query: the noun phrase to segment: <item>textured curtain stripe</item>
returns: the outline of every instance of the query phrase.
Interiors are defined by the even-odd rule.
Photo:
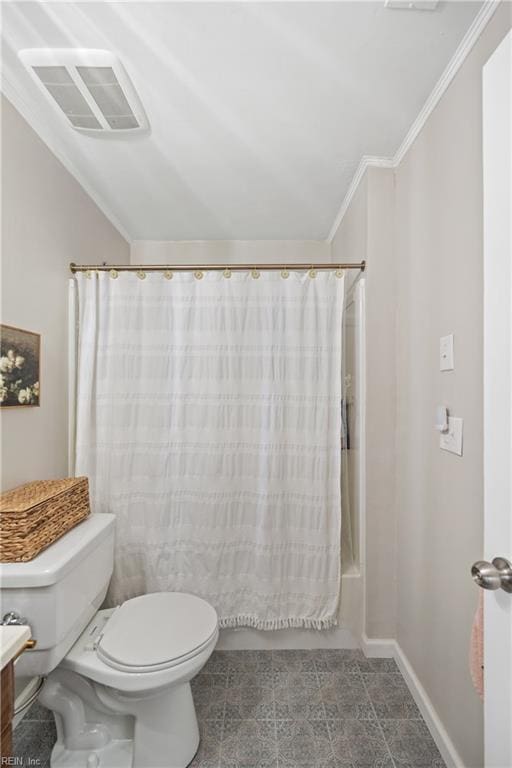
[[[220,273],[206,272],[200,281],[185,271],[166,281],[160,273],[147,273],[145,281],[128,272],[112,280],[106,272],[91,277],[78,273],[79,320],[76,473],[90,476],[93,510],[117,515],[115,567],[108,600],[113,604],[146,592],[174,590],[199,594],[215,606],[222,626],[246,626],[271,630],[289,627],[326,628],[337,624],[340,578],[341,515],[340,467],[343,280],[323,271],[314,278],[295,271],[284,281],[278,272],[263,272],[257,281],[248,273],[233,273],[229,280]]]

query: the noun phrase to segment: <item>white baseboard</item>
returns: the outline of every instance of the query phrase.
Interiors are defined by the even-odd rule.
[[[448,768],[464,768],[464,763],[456,749],[441,721],[433,705],[407,657],[397,642],[395,642],[395,653],[394,657],[403,676],[443,758]]]
[[[407,657],[395,639],[370,639],[364,633],[361,639],[361,647],[367,657],[394,658],[415,701],[448,768],[464,768],[464,763],[445,729],[439,716]]]
[[[395,654],[396,640],[389,638],[378,639],[368,638],[365,633],[363,633],[360,641],[360,645],[366,657],[371,658],[394,658]]]

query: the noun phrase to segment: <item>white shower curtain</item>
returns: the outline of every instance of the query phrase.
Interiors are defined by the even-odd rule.
[[[278,272],[232,272],[230,277],[214,271],[202,273],[109,273],[78,274],[79,329],[77,401],[76,474],[90,477],[93,512],[112,512],[117,516],[115,568],[109,598],[111,604],[147,592],[172,590],[190,592],[205,598],[216,608],[222,626],[250,626],[262,629],[293,627],[325,628],[336,624],[340,582],[341,500],[340,488],[341,372],[341,338],[344,280],[333,272],[290,272],[286,279]]]

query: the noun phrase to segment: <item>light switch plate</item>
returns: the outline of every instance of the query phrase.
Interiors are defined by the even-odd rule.
[[[454,370],[454,355],[453,334],[451,334],[440,338],[440,370],[445,371]]]
[[[462,456],[463,452],[463,419],[456,417],[448,417],[448,432],[440,434],[440,449]]]

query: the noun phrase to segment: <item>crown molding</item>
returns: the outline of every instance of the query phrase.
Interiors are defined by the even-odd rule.
[[[483,4],[463,38],[451,59],[393,157],[363,156],[351,182],[341,206],[331,228],[327,241],[331,243],[344,217],[362,179],[368,167],[375,167],[396,168],[401,162],[419,134],[451,83],[480,36],[500,4],[502,0],[484,0]]]
[[[17,88],[6,76],[4,71],[2,75],[1,91],[22,116],[42,141],[78,183],[112,225],[127,242],[131,245],[132,238],[123,225],[76,167],[59,149],[58,139],[50,128],[44,124],[37,114],[24,99]]]
[[[344,199],[332,226],[326,241],[331,243],[344,217],[364,175],[368,167],[394,168],[394,158],[381,156],[383,157],[364,155],[361,159],[347,191]]]
[[[484,0],[483,5],[473,21],[444,71],[409,130],[394,156],[394,165],[398,166],[424,126],[430,116],[453,80],[484,29],[494,14],[501,0]]]

